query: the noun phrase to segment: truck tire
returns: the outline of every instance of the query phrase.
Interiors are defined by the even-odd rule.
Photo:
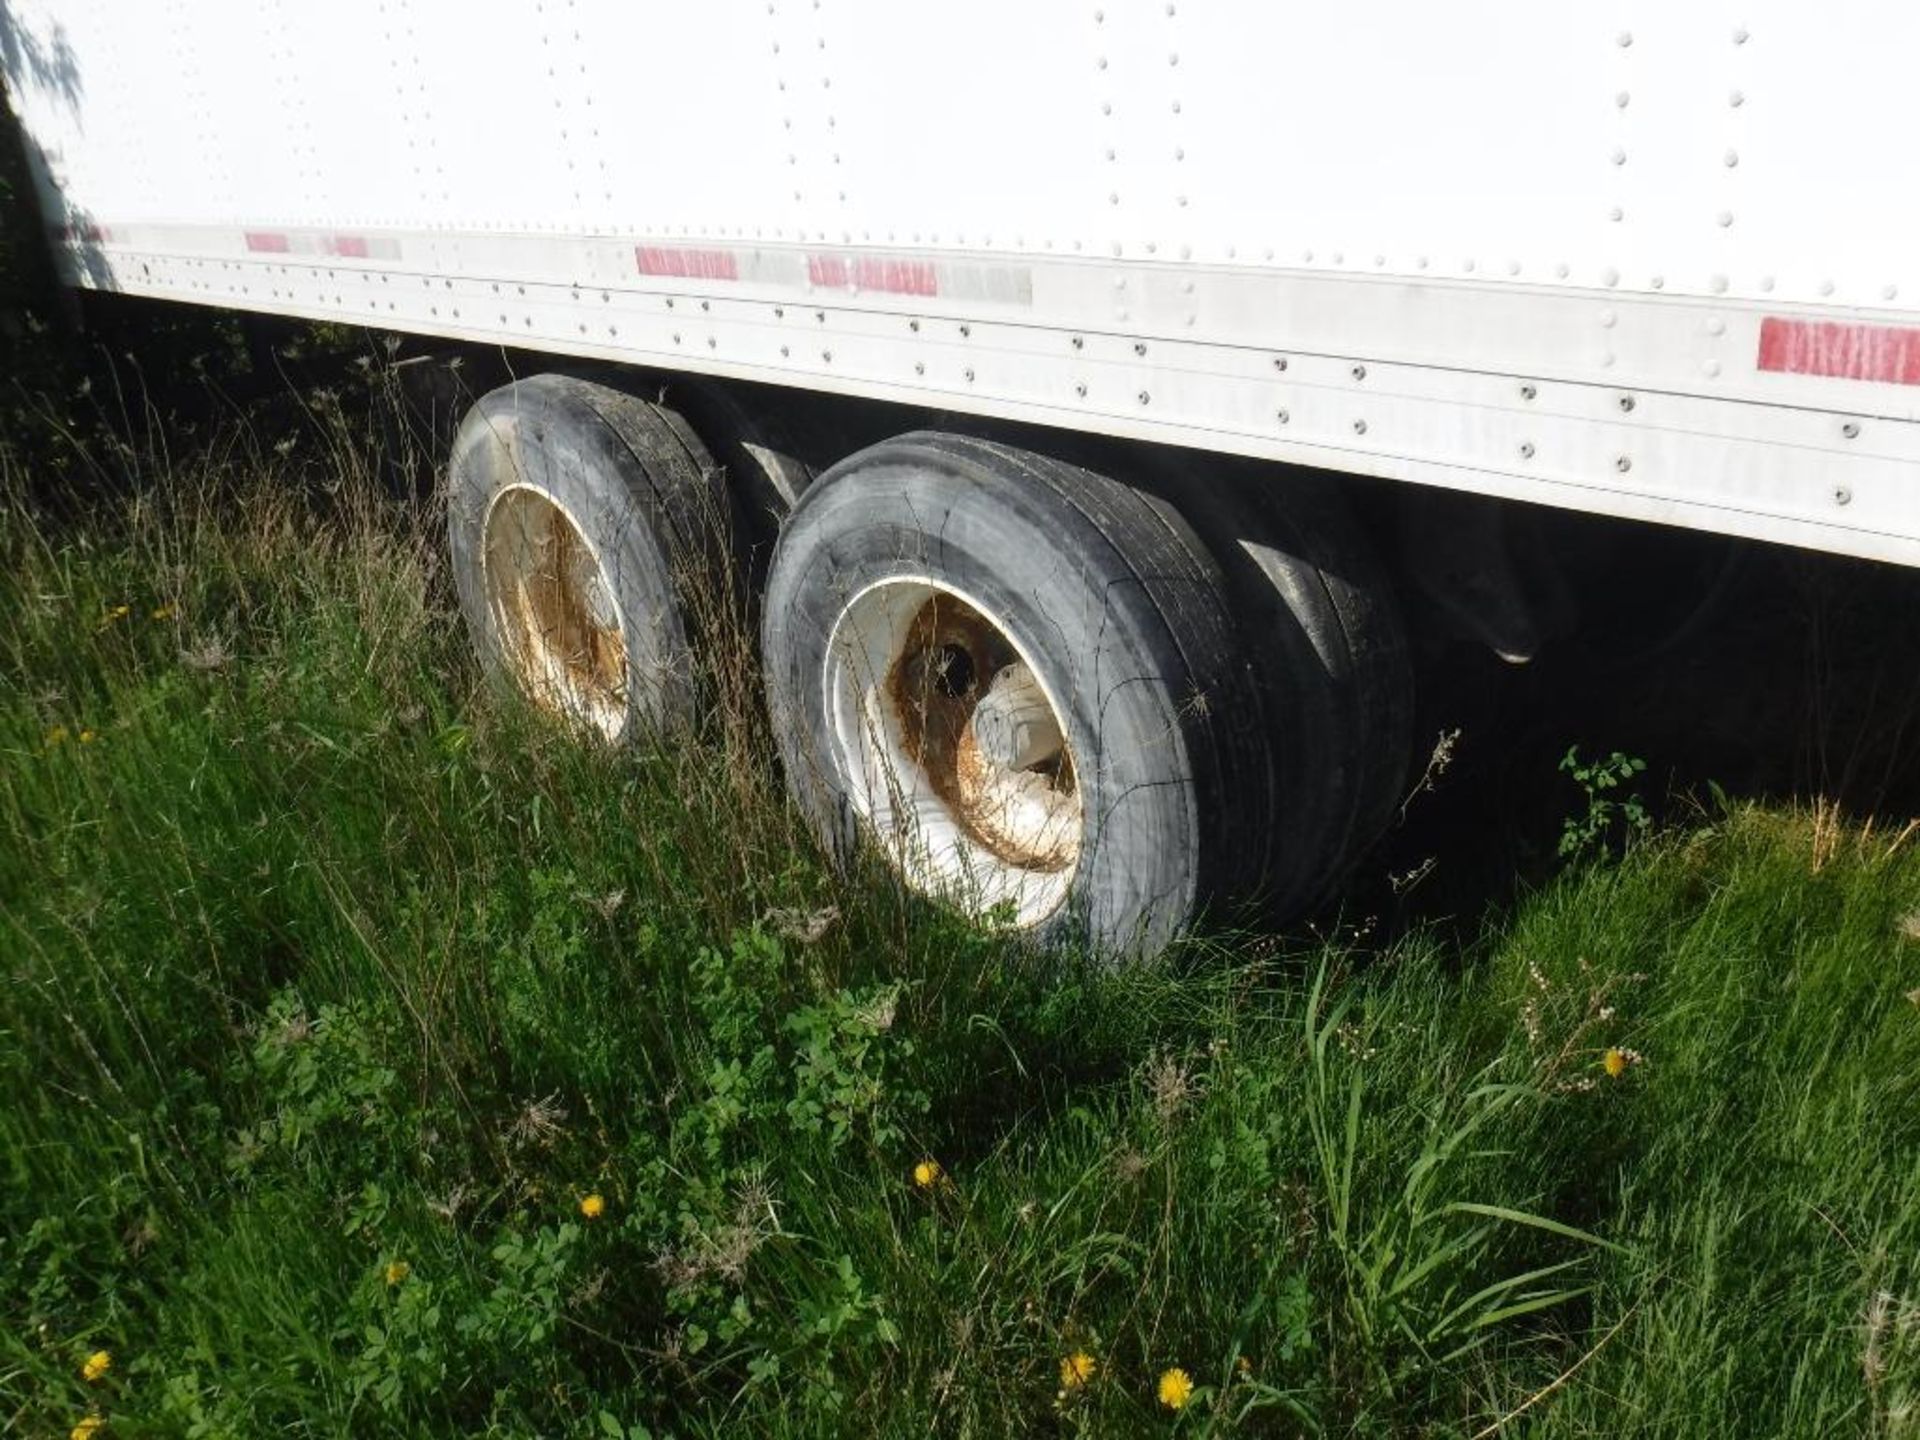
[[[700,377],[676,376],[665,395],[700,436],[723,471],[725,485],[731,497],[736,552],[750,593],[759,593],[779,528],[815,475],[793,430],[793,420],[753,404],[751,389],[744,398],[729,386]]]
[[[1331,478],[1309,472],[1268,470],[1250,487],[1229,473],[1195,496],[1192,515],[1227,570],[1275,750],[1278,796],[1263,897],[1271,911],[1291,918],[1323,900],[1383,833],[1402,794],[1410,751],[1414,686],[1408,643],[1392,586]]]
[[[575,378],[543,374],[495,389],[473,405],[456,433],[449,470],[449,540],[454,581],[470,635],[485,665],[514,682],[533,701],[612,741],[688,728],[696,712],[696,648],[703,615],[726,603],[727,503],[717,468],[685,421],[664,406]]]
[[[996,442],[920,432],[871,447],[830,468],[803,496],[777,542],[763,609],[762,652],[775,731],[791,790],[830,848],[843,857],[860,834],[874,840],[910,885],[1051,939],[1077,935],[1108,956],[1140,956],[1160,950],[1202,907],[1243,894],[1255,883],[1274,778],[1222,571],[1172,506],[1103,476]]]

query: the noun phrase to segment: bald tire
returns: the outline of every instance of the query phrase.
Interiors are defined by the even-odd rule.
[[[493,672],[513,680],[515,669],[503,625],[490,603],[486,572],[486,520],[503,491],[515,486],[531,487],[559,505],[590,544],[620,612],[626,668],[625,718],[614,740],[675,732],[691,727],[698,712],[697,653],[705,609],[724,602],[728,539],[727,502],[720,471],[684,419],[668,407],[567,375],[539,375],[495,389],[473,404],[456,433],[449,469],[448,535],[451,564],[463,616],[480,659]]]
[[[918,577],[975,598],[1027,655],[1054,697],[1073,757],[1085,830],[1064,905],[1033,928],[1046,939],[1081,938],[1109,957],[1156,954],[1204,910],[1246,893],[1259,881],[1260,826],[1271,808],[1273,775],[1224,577],[1205,546],[1171,505],[1102,475],[1000,443],[925,431],[875,445],[832,467],[802,496],[775,546],[763,611],[762,650],[770,709],[790,789],[830,849],[844,856],[863,830],[849,756],[837,752],[825,695],[831,635],[853,597],[879,582]]]

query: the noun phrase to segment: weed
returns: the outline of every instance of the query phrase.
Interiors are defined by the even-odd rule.
[[[1646,770],[1646,761],[1615,751],[1604,758],[1582,760],[1575,745],[1569,748],[1559,765],[1560,772],[1569,775],[1582,792],[1586,802],[1585,813],[1568,817],[1563,823],[1558,850],[1563,858],[1584,857],[1604,848],[1616,838],[1623,845],[1645,837],[1651,831],[1652,817],[1636,793],[1613,794]]]

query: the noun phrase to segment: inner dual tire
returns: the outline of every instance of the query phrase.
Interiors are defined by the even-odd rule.
[[[876,841],[910,885],[1047,937],[1078,937],[1103,954],[1138,955],[1158,951],[1197,914],[1277,890],[1295,907],[1335,872],[1366,803],[1344,766],[1346,739],[1322,739],[1352,689],[1325,659],[1350,637],[1319,635],[1289,646],[1244,630],[1242,622],[1329,625],[1326,576],[1272,546],[1230,573],[1171,503],[1102,475],[993,442],[926,432],[883,443],[838,464],[808,491],[781,533],[768,582],[761,639],[771,713],[792,790],[823,836],[842,853],[863,833]],[[1302,667],[1281,687],[1262,679],[1257,661]],[[1296,817],[1315,833],[1282,834]],[[1249,576],[1265,590],[1257,605],[1248,596]],[[1317,756],[1287,749],[1321,744]]]

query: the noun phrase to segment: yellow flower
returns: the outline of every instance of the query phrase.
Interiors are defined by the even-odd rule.
[[[1178,1411],[1188,1403],[1193,1389],[1191,1378],[1183,1368],[1171,1367],[1162,1373],[1158,1382],[1157,1392],[1160,1403],[1172,1410]]]
[[[1252,1378],[1253,1369],[1250,1359],[1244,1354],[1237,1357],[1236,1368],[1242,1378]]]
[[[49,749],[64,743],[69,737],[70,732],[65,725],[55,725],[46,732],[44,739],[46,745]]]
[[[79,742],[84,745],[93,743],[97,737],[95,732],[89,728],[83,728],[79,733],[78,738]]]
[[[1061,1359],[1060,1374],[1062,1388],[1072,1390],[1084,1386],[1092,1379],[1098,1368],[1096,1358],[1086,1351],[1077,1351]]]
[[[591,1220],[599,1218],[605,1212],[605,1200],[599,1193],[593,1193],[585,1196],[579,1201],[579,1211],[584,1218]]]
[[[912,1174],[914,1184],[918,1187],[924,1189],[932,1188],[940,1182],[944,1173],[938,1162],[931,1159],[925,1159],[915,1165]]]
[[[402,1259],[394,1259],[385,1268],[384,1274],[386,1284],[390,1287],[396,1286],[406,1279],[410,1273],[410,1264]]]
[[[1617,1079],[1624,1074],[1630,1063],[1628,1055],[1622,1050],[1616,1047],[1610,1047],[1604,1054],[1602,1061],[1603,1069],[1609,1078]]]
[[[82,1378],[89,1383],[99,1382],[112,1367],[112,1357],[109,1351],[102,1349],[89,1354],[83,1364],[81,1371]]]
[[[82,1418],[70,1431],[70,1440],[90,1440],[105,1427],[105,1419],[98,1415],[89,1415]]]
[[[157,621],[164,621],[172,618],[175,613],[175,607],[171,604],[163,604],[152,609],[150,613],[150,619]]]

